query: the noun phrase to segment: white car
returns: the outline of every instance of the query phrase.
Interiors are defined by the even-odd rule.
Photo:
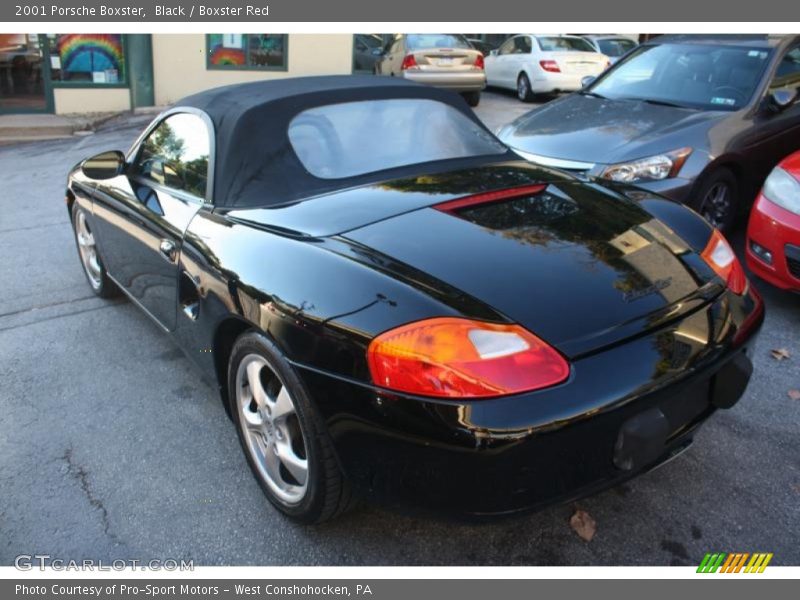
[[[609,58],[598,52],[585,40],[577,36],[520,34],[507,39],[500,47],[485,58],[485,71],[488,85],[516,90],[519,98],[524,101],[532,101],[537,94],[547,94],[576,91],[582,88],[582,80],[588,76],[595,77],[604,71],[610,64]]]

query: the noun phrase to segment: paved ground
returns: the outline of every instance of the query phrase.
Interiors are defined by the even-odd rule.
[[[294,526],[270,508],[247,469],[233,430],[213,392],[200,382],[177,348],[137,308],[126,302],[107,303],[93,297],[80,269],[62,199],[66,169],[78,160],[99,150],[127,147],[143,124],[141,118],[110,122],[94,136],[0,148],[3,193],[0,197],[0,554],[0,564],[11,564],[16,554],[46,553],[66,559],[169,558],[193,559],[199,564],[607,564],[697,564],[706,551],[774,551],[774,564],[800,564],[797,534],[800,521],[800,401],[789,400],[787,389],[800,387],[800,298],[764,288],[769,314],[755,354],[756,372],[748,394],[733,410],[721,412],[701,431],[693,448],[676,461],[625,485],[580,502],[599,524],[595,539],[585,544],[566,524],[574,506],[557,507],[536,514],[480,525],[406,516],[368,508],[318,528]],[[479,110],[494,126],[525,108],[509,95],[487,94]],[[787,347],[793,357],[780,363],[770,357],[769,349]]]

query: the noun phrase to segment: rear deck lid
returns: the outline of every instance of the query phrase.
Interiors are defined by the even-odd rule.
[[[456,201],[409,212],[345,233],[346,238],[426,273],[486,303],[572,357],[647,331],[707,303],[709,288],[717,289],[713,272],[685,241],[636,203],[599,185],[562,181],[542,186],[542,191],[476,205]]]

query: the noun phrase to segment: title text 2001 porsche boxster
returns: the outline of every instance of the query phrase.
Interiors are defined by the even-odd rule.
[[[752,369],[747,351],[763,319],[763,305],[724,238],[689,209],[651,194],[607,181],[578,179],[563,172],[522,161],[489,132],[456,94],[397,80],[344,76],[261,82],[216,89],[191,96],[157,117],[126,154],[111,151],[86,160],[71,171],[66,196],[86,277],[98,296],[123,291],[178,343],[220,389],[252,471],[275,507],[297,520],[314,523],[337,515],[358,495],[471,514],[506,513],[581,496],[661,464],[687,447],[696,429],[715,409],[732,407],[745,389]]]

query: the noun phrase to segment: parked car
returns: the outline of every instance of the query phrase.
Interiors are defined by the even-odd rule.
[[[481,91],[486,87],[483,53],[472,46],[463,35],[453,34],[409,34],[396,36],[375,65],[375,74],[388,76],[401,77],[409,80],[455,91],[461,93],[470,106],[474,107],[479,104]]]
[[[746,258],[748,266],[753,273],[778,288],[800,292],[800,151],[784,159],[768,176],[751,212],[747,231]]]
[[[608,58],[599,53],[585,40],[577,36],[553,35],[544,36],[528,34],[521,34],[509,38],[496,50],[486,57],[485,66],[487,85],[516,90],[520,101],[533,101],[538,94],[549,94],[574,91],[582,88],[582,80],[588,75],[597,76],[610,65]]]
[[[609,58],[610,61],[613,65],[618,59],[637,46],[637,42],[629,37],[617,35],[603,35],[590,34],[580,36],[592,45],[594,49]]]
[[[354,52],[353,56],[354,62],[354,70],[359,71],[374,72],[375,64],[382,54],[383,40],[378,34],[354,34]]]
[[[472,47],[480,51],[485,57],[489,55],[494,48],[493,45],[480,39],[468,38],[467,42],[468,41]]]
[[[696,429],[717,409],[731,407],[742,395],[752,371],[748,351],[763,318],[763,305],[725,239],[694,212],[654,196],[631,199],[629,187],[611,182],[590,185],[562,172],[523,161],[494,137],[456,94],[394,78],[333,76],[253,82],[209,90],[181,100],[154,120],[128,152],[106,152],[86,160],[71,170],[65,195],[81,262],[93,293],[105,298],[121,290],[175,340],[219,392],[235,424],[247,462],[271,503],[288,516],[309,523],[331,518],[350,506],[353,491],[389,503],[404,502],[452,513],[505,513],[566,500],[618,483],[676,456],[688,446]]]
[[[562,98],[519,117],[499,133],[499,137],[523,156],[541,164],[567,169],[574,173],[627,182],[689,204],[715,226],[726,230],[746,207],[746,199],[753,198],[767,174],[780,159],[800,147],[800,106],[797,102],[800,79],[800,36],[663,36],[643,44],[578,93]]]

